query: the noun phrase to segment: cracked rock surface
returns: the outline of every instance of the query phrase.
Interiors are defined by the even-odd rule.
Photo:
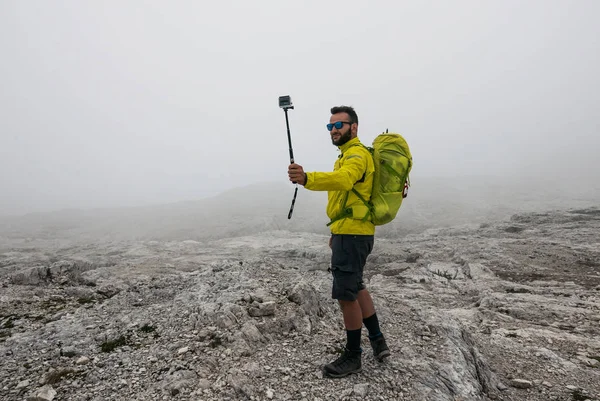
[[[340,310],[330,296],[328,237],[320,234],[272,231],[246,236],[213,240],[71,240],[50,235],[31,238],[14,230],[0,237],[0,400],[286,400],[600,400],[600,209],[588,209],[518,214],[509,219],[477,225],[435,229],[398,238],[377,238],[366,268],[366,279],[392,354],[384,364],[374,360],[363,328],[363,372],[341,379],[322,378],[320,367],[336,358],[345,342]]]

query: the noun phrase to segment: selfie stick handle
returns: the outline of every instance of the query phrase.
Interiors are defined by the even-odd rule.
[[[293,109],[293,106],[292,106],[284,108],[285,115],[287,131],[289,148],[290,162],[291,164],[294,163],[294,159],[292,147],[290,130],[289,125],[288,113],[288,109]],[[297,195],[298,189],[297,182],[292,182],[296,185],[292,202],[288,215],[288,219],[291,219]]]

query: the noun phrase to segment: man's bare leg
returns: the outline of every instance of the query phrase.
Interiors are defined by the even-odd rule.
[[[360,306],[362,314],[362,319],[365,319],[375,314],[375,310],[372,298],[368,290],[364,289],[358,292],[357,300]]]
[[[340,300],[339,303],[342,310],[343,315],[344,323],[346,330],[354,330],[361,329],[363,323],[362,321],[363,317],[360,304],[358,300],[352,301],[346,301]]]

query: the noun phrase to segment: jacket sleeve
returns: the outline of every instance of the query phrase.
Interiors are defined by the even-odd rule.
[[[315,191],[350,191],[356,182],[362,178],[366,170],[367,165],[366,154],[358,149],[351,149],[347,150],[342,165],[338,170],[331,172],[307,172],[307,182],[304,188]]]

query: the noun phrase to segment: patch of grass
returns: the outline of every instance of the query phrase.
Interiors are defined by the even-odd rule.
[[[581,393],[582,392],[578,389],[572,392],[572,400],[575,401],[580,401],[591,400],[591,397],[585,395]]]
[[[409,263],[416,263],[417,261],[421,256],[420,254],[416,253],[414,254],[409,254],[406,259],[406,262]]]
[[[529,289],[525,288],[508,288],[504,291],[507,293],[531,293],[531,291]]]
[[[216,348],[221,345],[223,343],[221,338],[219,337],[216,337],[212,338],[209,344],[210,347],[212,348]]]
[[[5,329],[7,329],[14,328],[14,324],[13,322],[14,318],[13,316],[9,316],[7,320],[5,322],[0,328]]]
[[[506,228],[505,227],[504,231],[510,233],[519,233],[525,230],[525,228],[523,227],[514,226],[510,226]]]
[[[458,274],[458,269],[456,272],[454,275],[454,276],[450,273],[447,271],[443,271],[437,270],[433,272],[432,273],[432,274],[445,278],[449,281],[455,279],[457,279],[456,278]]]
[[[46,378],[45,382],[48,384],[55,384],[62,380],[65,376],[76,373],[75,369],[67,368],[65,369],[59,369],[52,372],[47,375]]]
[[[81,304],[87,304],[94,303],[94,299],[91,297],[82,297],[78,299],[78,302]]]
[[[104,352],[110,352],[114,351],[117,347],[123,346],[128,344],[128,339],[124,336],[120,336],[120,337],[114,340],[105,341],[105,342],[101,344],[101,351]]]
[[[139,330],[145,333],[152,333],[156,331],[155,327],[151,326],[147,324],[146,324],[139,329]]]
[[[40,306],[45,309],[49,309],[58,310],[63,309],[65,306],[66,301],[50,300],[46,300],[41,302]]]

